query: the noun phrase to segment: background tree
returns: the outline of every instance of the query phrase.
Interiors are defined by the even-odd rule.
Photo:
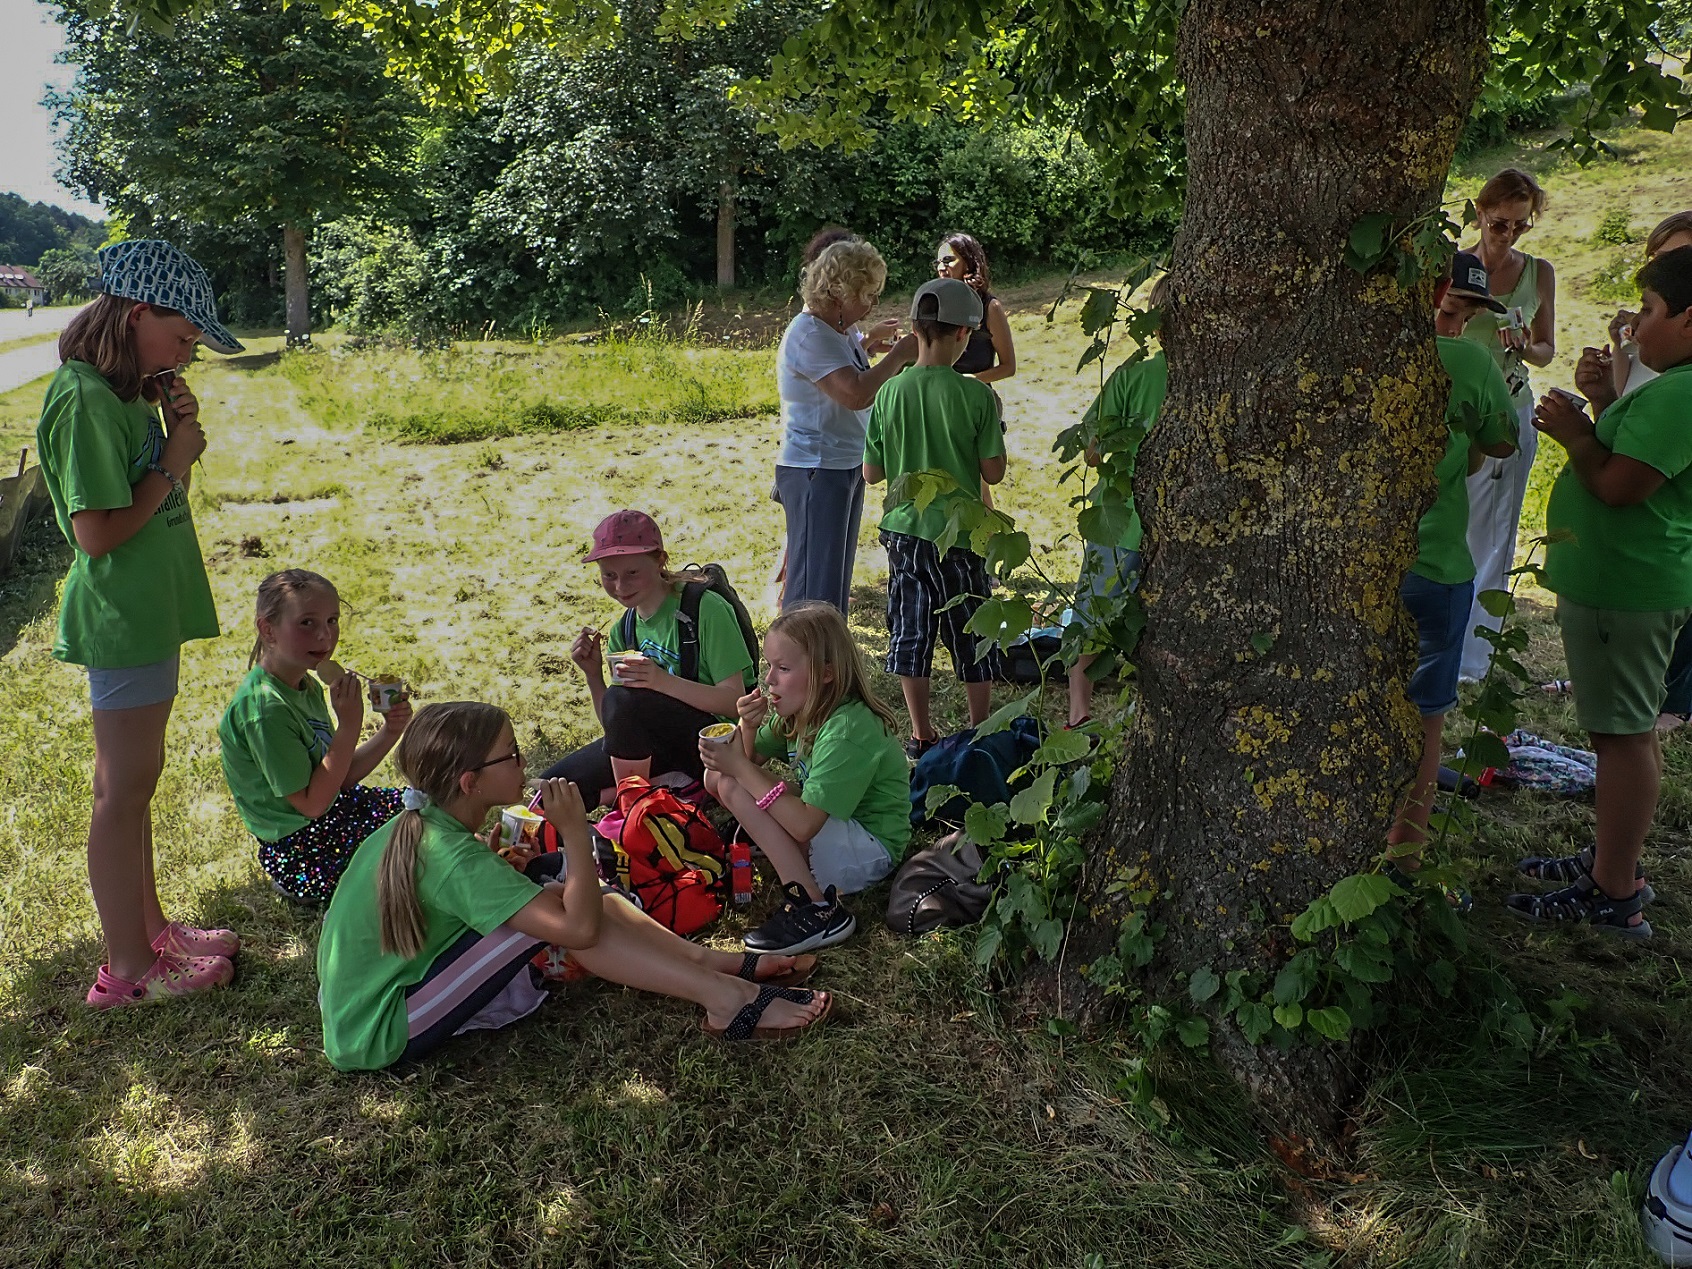
[[[129,218],[132,236],[172,223],[245,227],[245,235],[281,232],[285,262],[286,326],[290,343],[310,338],[306,243],[315,224],[357,211],[368,212],[408,188],[412,98],[385,74],[386,57],[368,37],[332,23],[313,5],[284,5],[278,0],[237,0],[176,26],[171,36],[131,31],[125,17],[74,4],[59,11],[67,33],[66,59],[78,66],[75,85],[53,103],[67,128],[61,151],[67,183]]]
[[[99,277],[98,259],[93,249],[83,244],[77,244],[70,247],[51,248],[43,252],[35,271],[38,278],[51,293],[55,303],[84,298],[92,294]]]
[[[32,203],[13,193],[0,193],[0,262],[33,269],[46,251],[76,245],[96,247],[105,239],[104,224],[48,204],[37,202]]]

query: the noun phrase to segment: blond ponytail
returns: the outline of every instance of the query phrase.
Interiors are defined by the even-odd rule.
[[[382,951],[409,960],[415,958],[423,949],[426,937],[426,919],[417,891],[418,852],[424,828],[422,813],[405,809],[397,818],[385,847],[378,872],[377,893]]]

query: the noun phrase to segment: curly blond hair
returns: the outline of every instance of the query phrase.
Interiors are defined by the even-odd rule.
[[[806,308],[813,308],[830,300],[872,302],[879,296],[886,282],[887,266],[879,252],[867,242],[855,238],[835,242],[823,249],[812,263],[801,269],[800,294]]]

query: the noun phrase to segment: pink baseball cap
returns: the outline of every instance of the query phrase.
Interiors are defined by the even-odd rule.
[[[592,562],[607,557],[661,552],[663,547],[660,529],[653,518],[642,511],[627,509],[616,512],[600,521],[593,534],[592,550],[584,558],[584,562]]]

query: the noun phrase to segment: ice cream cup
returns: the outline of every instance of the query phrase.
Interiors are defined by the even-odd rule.
[[[719,745],[726,745],[732,742],[738,733],[738,729],[735,724],[724,722],[720,722],[701,728],[698,734],[702,742]]]
[[[520,846],[529,849],[538,849],[541,843],[541,830],[545,819],[522,804],[513,804],[501,809],[501,843],[505,848]]]
[[[386,715],[401,700],[409,695],[404,681],[396,676],[383,675],[370,678],[368,682],[368,689],[371,706],[376,712]]]
[[[642,653],[631,651],[609,653],[611,676],[614,682],[621,683],[625,681],[624,665],[643,662],[647,659]]]

